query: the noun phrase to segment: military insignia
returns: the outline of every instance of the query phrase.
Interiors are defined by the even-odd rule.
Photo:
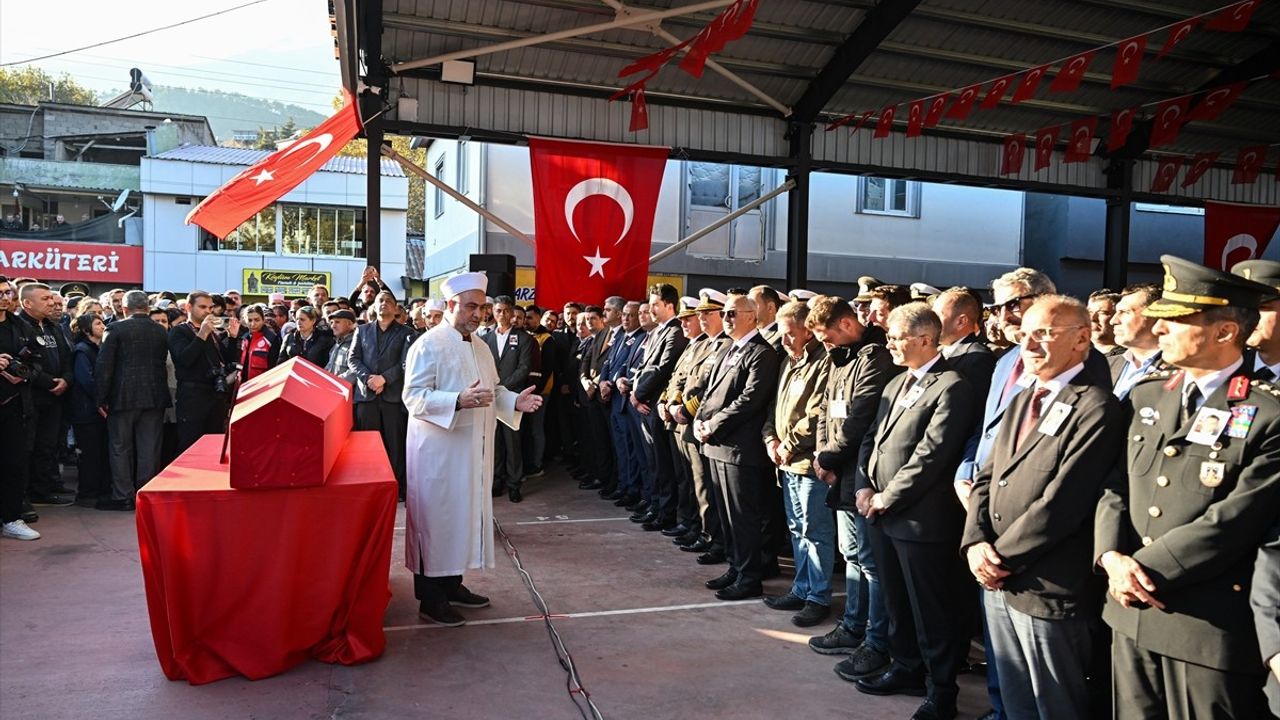
[[[35,339],[38,344],[42,346],[47,346],[48,342],[47,344],[45,337],[41,336],[37,336]]]
[[[1227,437],[1239,439],[1245,438],[1248,433],[1258,409],[1255,405],[1239,405],[1231,408],[1231,414],[1226,433]]]
[[[1055,402],[1045,415],[1038,429],[1043,434],[1051,436],[1056,436],[1061,429],[1062,424],[1069,416],[1072,410],[1072,406],[1062,402]]]
[[[1176,291],[1177,287],[1177,282],[1168,264],[1163,264],[1165,272],[1163,283],[1163,291]]]
[[[1179,371],[1169,376],[1169,380],[1163,386],[1166,391],[1171,391],[1178,387],[1182,383],[1184,374],[1182,370]]]
[[[1250,380],[1248,376],[1242,375],[1231,378],[1227,396],[1227,400],[1236,401],[1246,399],[1249,392]]]
[[[1189,441],[1200,445],[1211,446],[1217,442],[1218,438],[1226,428],[1231,419],[1231,415],[1228,411],[1202,407],[1198,412],[1195,418],[1190,431],[1186,436]]]
[[[1145,425],[1155,425],[1160,418],[1160,414],[1155,408],[1149,407],[1144,407],[1139,409],[1140,422]]]
[[[1225,478],[1226,467],[1224,463],[1207,461],[1201,463],[1199,478],[1202,485],[1209,488],[1215,488],[1221,485]]]

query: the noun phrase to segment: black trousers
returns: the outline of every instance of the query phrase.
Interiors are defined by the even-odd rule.
[[[651,508],[661,522],[674,521],[677,514],[676,476],[674,450],[669,440],[670,435],[656,410],[652,410],[648,416],[640,416],[645,443],[651,443],[655,460],[653,471],[655,476],[654,485],[653,500],[656,507]]]
[[[23,402],[21,396],[17,396],[0,407],[0,456],[5,467],[0,474],[0,522],[8,523],[21,518],[24,498],[27,490],[35,428],[29,417],[25,416],[22,409]]]
[[[763,513],[765,469],[760,467],[740,465],[712,459],[710,463],[713,477],[719,491],[716,495],[726,546],[726,554],[738,577],[737,583],[743,585],[759,585],[763,580],[764,563],[761,551],[761,533]]]
[[[87,500],[108,499],[111,495],[110,460],[107,425],[105,421],[90,423],[74,423],[74,432],[77,446],[79,450],[77,499]]]
[[[964,582],[963,574],[967,572],[957,551],[958,539],[954,542],[915,542],[890,537],[876,524],[868,524],[871,545],[880,575],[880,584],[889,622],[888,632],[891,655],[895,666],[914,673],[925,671],[929,697],[943,704],[953,704],[958,694],[957,676],[968,645],[968,631],[972,626],[972,603],[976,600]]]
[[[590,445],[593,469],[597,477],[607,486],[617,488],[617,472],[609,414],[609,406],[595,399],[588,399],[586,403],[588,426],[591,434]]]
[[[702,525],[693,486],[693,464],[702,460],[698,457],[690,458],[685,445],[679,436],[680,428],[674,431],[667,431],[667,441],[671,447],[675,474],[676,517],[677,522],[692,530],[701,531]]]
[[[190,383],[180,382],[177,388],[175,406],[178,440],[177,453],[181,454],[205,434],[218,434],[226,431],[229,398],[226,394],[216,393],[211,385],[200,383]]]
[[[494,459],[495,465],[493,486],[496,491],[500,491],[520,488],[523,480],[522,447],[520,433],[499,422],[496,429],[496,435]]]
[[[408,413],[403,404],[399,402],[387,402],[379,399],[355,404],[355,429],[362,431],[378,431],[381,435],[382,440],[399,487],[400,498],[405,496],[406,441]]]
[[[463,576],[459,575],[453,576],[447,576],[431,577],[414,573],[414,588],[415,598],[421,603],[428,606],[446,603],[461,587]]]
[[[60,450],[64,443],[62,432],[62,419],[63,405],[60,398],[56,398],[56,402],[43,401],[35,404],[35,416],[33,420],[34,437],[29,464],[28,494],[35,496],[45,496],[53,494],[55,486],[60,480],[61,476],[59,461]]]
[[[1258,673],[1241,673],[1218,670],[1175,659],[1144,650],[1125,635],[1113,632],[1112,652],[1113,664],[1113,694],[1114,716],[1115,720],[1197,720],[1204,718],[1242,719],[1269,718],[1263,689],[1265,677],[1260,666]]]
[[[762,528],[762,551],[766,564],[776,563],[780,554],[791,555],[790,536],[785,514],[783,492],[780,483],[780,472],[775,469],[769,473],[763,490],[764,494]]]

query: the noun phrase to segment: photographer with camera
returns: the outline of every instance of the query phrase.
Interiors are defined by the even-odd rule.
[[[228,331],[237,335],[239,322],[234,319],[220,318],[213,314],[213,301],[210,293],[198,290],[190,293],[187,299],[188,322],[177,324],[169,333],[168,342],[177,381],[176,406],[179,453],[183,452],[205,433],[224,433],[231,388],[238,370],[234,363],[228,364],[221,353],[219,343]]]
[[[34,434],[32,384],[35,369],[30,360],[37,345],[34,332],[30,326],[14,314],[16,306],[16,287],[5,277],[0,275],[0,457],[4,457],[7,468],[0,475],[0,530],[3,536],[23,540],[36,540],[41,535],[27,526],[22,517]]]
[[[35,437],[31,457],[27,497],[33,505],[68,505],[73,502],[69,489],[61,484],[61,471],[58,461],[60,447],[65,436],[62,424],[64,398],[72,379],[72,349],[66,334],[59,323],[59,302],[52,290],[43,283],[28,283],[21,288],[19,293],[23,311],[18,315],[35,330],[34,362],[41,372],[33,380],[33,393]]]

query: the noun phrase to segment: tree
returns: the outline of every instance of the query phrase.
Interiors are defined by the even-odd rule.
[[[98,99],[95,93],[79,84],[66,72],[56,78],[42,69],[32,66],[8,69],[0,67],[0,102],[30,105],[50,101],[50,84],[53,84],[53,101],[63,103],[94,106],[98,104]]]
[[[267,129],[261,126],[258,127],[258,136],[251,146],[255,149],[264,150],[275,150],[278,142],[289,138],[297,132],[298,128],[294,119],[291,115],[283,124],[273,129]]]
[[[415,234],[424,234],[426,181],[406,172],[408,176],[408,193],[407,232]],[[426,163],[426,148],[410,149],[411,137],[395,135],[387,137],[394,150],[420,167]],[[367,141],[361,137],[349,142],[338,154],[347,156],[367,158]]]

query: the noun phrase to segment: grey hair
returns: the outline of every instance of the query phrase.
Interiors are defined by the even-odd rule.
[[[937,345],[941,336],[942,324],[940,319],[926,302],[914,301],[897,307],[888,315],[887,324],[892,325],[901,323],[909,334],[923,336],[929,338],[933,345]]]
[[[604,303],[605,307],[621,310],[625,307],[627,301],[623,297],[614,295],[607,298]]]
[[[124,295],[123,302],[125,309],[131,313],[144,313],[148,311],[150,304],[148,296],[145,292],[138,290],[131,290]]]
[[[1021,267],[1004,274],[992,281],[993,290],[1000,288],[1009,289],[1015,287],[1025,288],[1027,293],[1038,295],[1053,294],[1057,292],[1055,283],[1043,272],[1031,268]]]

